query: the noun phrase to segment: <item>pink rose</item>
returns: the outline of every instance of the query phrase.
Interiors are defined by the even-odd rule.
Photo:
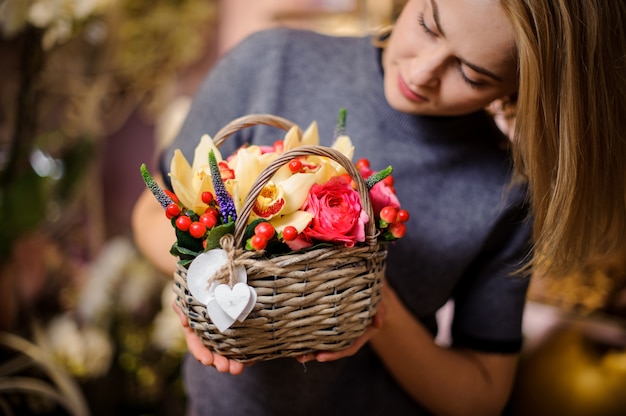
[[[400,203],[393,189],[386,184],[382,181],[376,184],[370,189],[369,194],[374,214],[377,218],[381,209],[387,206],[391,206],[395,208],[400,208]]]
[[[315,215],[312,222],[303,232],[307,239],[337,243],[341,242],[347,247],[352,247],[357,242],[363,242],[365,238],[365,225],[369,220],[368,216],[362,209],[359,194],[351,187],[350,182],[343,177],[335,177],[323,185],[313,185],[302,209]]]

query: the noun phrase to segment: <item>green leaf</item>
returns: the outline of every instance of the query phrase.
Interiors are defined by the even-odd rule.
[[[193,259],[182,259],[178,261],[178,264],[187,269],[190,264],[192,263]]]
[[[183,232],[177,228],[175,228],[178,245],[181,248],[187,249],[198,253],[203,251],[202,239],[197,239],[193,237],[186,232]]]
[[[334,137],[336,138],[342,135],[345,135],[346,129],[346,125],[347,111],[345,108],[341,108],[338,113],[334,133]]]
[[[206,240],[206,251],[216,248],[220,248],[220,241],[221,237],[227,234],[234,234],[235,224],[234,222],[230,222],[225,224],[219,225],[211,229],[208,234]]]
[[[191,256],[195,256],[194,257],[202,253],[192,250],[186,249],[188,248],[178,246],[177,248],[179,253],[182,254]]]
[[[391,166],[387,166],[386,168],[378,172],[373,174],[366,179],[366,184],[368,188],[369,189],[370,189],[377,183],[381,181],[390,175],[391,175],[392,171],[393,170]]]

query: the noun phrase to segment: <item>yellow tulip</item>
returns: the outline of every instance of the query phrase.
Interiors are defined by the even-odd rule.
[[[315,183],[319,185],[323,184],[329,181],[333,177],[338,176],[346,171],[337,162],[334,162],[327,158],[318,158],[322,160],[319,163],[319,167],[316,173],[316,179]]]
[[[311,187],[316,183],[321,184],[327,182],[331,177],[337,176],[337,172],[329,163],[324,163],[313,173],[296,173],[286,180],[278,184],[270,182],[266,185],[257,199],[258,211],[265,209],[266,215],[251,215],[250,222],[256,218],[262,217],[270,221],[278,233],[288,225],[294,226],[300,232],[308,225],[313,217],[310,213],[300,210],[307,198]]]
[[[259,217],[269,220],[275,217],[279,217],[291,214],[299,210],[305,202],[311,187],[317,180],[317,174],[307,173],[296,173],[285,180],[280,182],[269,181],[260,192],[257,198],[250,220],[251,221]]]
[[[195,173],[193,177],[193,183],[194,189],[199,189],[200,181],[201,183],[206,175],[210,176],[210,170],[208,156],[212,149],[218,163],[222,160],[222,156],[219,150],[215,145],[212,139],[209,135],[205,134],[202,137],[194,152],[194,159],[191,167],[193,172]]]
[[[281,214],[284,215],[288,214],[300,209],[306,200],[310,189],[318,180],[317,177],[317,173],[298,173],[294,174],[286,180],[278,184],[282,188],[284,195],[287,196],[285,205]]]
[[[331,147],[336,150],[340,152],[350,160],[352,160],[354,153],[354,147],[349,136],[345,135],[339,135],[335,140],[335,141]]]
[[[295,227],[298,233],[302,232],[309,224],[313,218],[313,214],[305,211],[298,210],[290,214],[275,218],[270,221],[277,233],[283,232],[284,228],[290,225]]]
[[[235,178],[226,181],[226,187],[233,198],[236,210],[240,211],[245,198],[255,181],[276,156],[274,153],[268,153],[262,154],[259,146],[249,146],[238,150],[234,156],[228,162],[229,167],[233,169]]]
[[[257,197],[249,220],[251,221],[258,217],[263,218],[268,220],[280,213],[285,205],[285,199],[283,189],[270,181],[263,188]]]
[[[298,147],[305,145],[312,145],[316,146],[319,145],[319,139],[318,126],[315,121],[310,124],[308,128],[303,132],[302,137],[299,136],[297,127],[292,127],[287,133],[284,140],[284,151],[291,150]]]
[[[215,193],[213,187],[208,166],[208,158],[209,150],[213,149],[216,155],[217,161],[221,160],[221,155],[211,139],[208,135],[204,135],[195,150],[193,164],[191,166],[180,150],[175,150],[170,166],[170,172],[169,174],[174,192],[185,207],[192,210],[198,214],[202,214],[206,210],[207,206],[202,200],[202,192],[208,192]]]
[[[294,225],[300,232],[311,219],[309,214],[303,214],[299,209],[304,203],[313,184],[322,184],[346,171],[343,167],[331,159],[317,156],[310,156],[302,160],[310,170],[293,174],[286,165],[280,167],[258,196],[250,221],[259,216],[271,220],[281,226]],[[212,149],[219,163],[223,158],[210,136],[204,134],[195,150],[193,163],[191,166],[182,153],[176,149],[170,168],[170,176],[174,191],[183,205],[199,214],[205,213],[207,205],[202,202],[202,193],[208,191],[214,193],[208,162],[208,154]],[[262,153],[260,146],[247,146],[239,150],[228,162],[229,167],[233,170],[235,178],[225,181],[226,188],[233,198],[236,210],[240,211],[246,197],[255,181],[277,156],[274,152]],[[300,137],[297,126],[292,128],[285,134],[284,145],[285,151],[305,145],[319,145],[319,135],[317,122],[312,122]],[[341,135],[335,141],[332,147],[351,159],[355,150],[349,137]]]

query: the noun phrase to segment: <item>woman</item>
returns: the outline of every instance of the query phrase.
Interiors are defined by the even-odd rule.
[[[383,309],[372,328],[348,350],[335,353],[321,352],[299,358],[305,368],[289,358],[246,366],[209,352],[187,327],[188,350],[202,363],[187,359],[184,376],[193,414],[500,414],[508,399],[521,346],[521,323],[527,280],[517,272],[535,266],[540,270],[557,271],[584,265],[586,253],[613,250],[624,242],[624,129],[617,116],[624,107],[624,5],[615,0],[605,13],[596,1],[450,0],[409,0],[382,50],[373,47],[367,39],[330,38],[306,32],[280,30],[251,36],[216,66],[202,87],[175,144],[162,158],[164,174],[175,147],[190,156],[202,133],[212,134],[229,121],[247,113],[274,113],[304,125],[317,119],[321,137],[331,137],[337,108],[348,108],[348,132],[356,145],[356,157],[367,157],[378,169],[391,163],[400,200],[413,214],[405,237],[389,251]],[[513,181],[505,140],[483,109],[495,99],[517,100],[519,110],[514,145],[519,171],[527,176],[535,223],[535,252],[527,266],[529,230],[525,188]],[[138,203],[134,218],[140,248],[156,259],[165,257],[173,236],[160,208],[147,193]],[[447,349],[435,343],[437,309],[454,298],[453,344]],[[246,141],[274,141],[277,133],[265,128],[254,128],[227,142],[223,155]],[[589,61],[599,64],[598,71],[590,70]],[[173,261],[163,266],[173,270]]]

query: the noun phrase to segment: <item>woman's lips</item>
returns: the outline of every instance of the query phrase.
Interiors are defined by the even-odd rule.
[[[401,75],[399,73],[398,78],[398,86],[401,93],[404,97],[411,101],[418,102],[424,102],[429,101],[424,97],[417,94],[411,90],[405,82]]]

